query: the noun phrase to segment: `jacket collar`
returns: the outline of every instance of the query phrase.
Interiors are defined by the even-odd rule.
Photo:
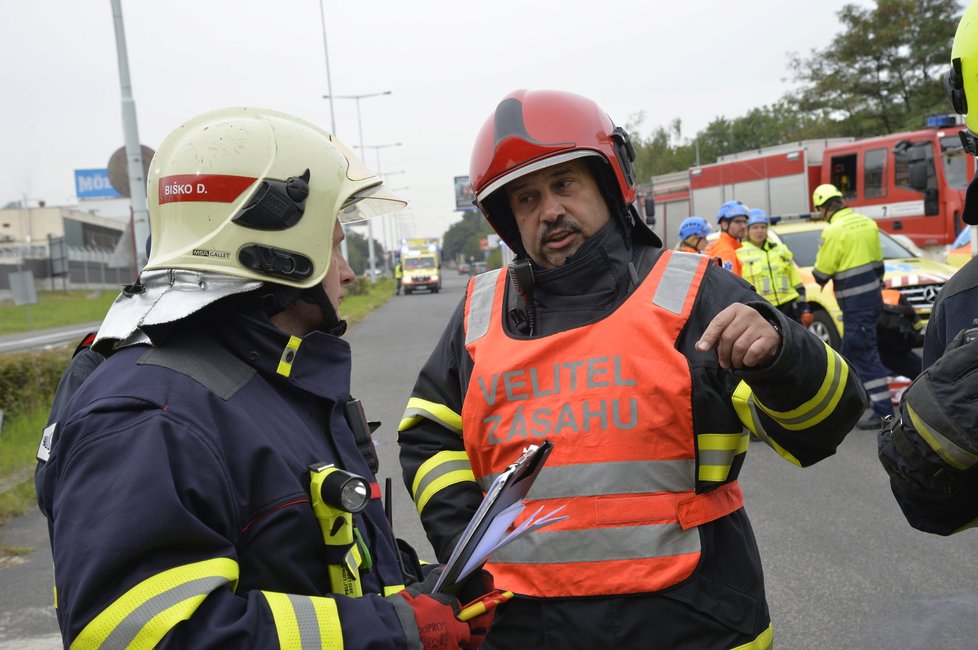
[[[285,381],[299,389],[320,397],[343,403],[349,399],[351,367],[351,348],[345,340],[322,331],[314,331],[302,337],[293,337],[277,328],[261,315],[236,311],[231,318],[226,312],[209,320],[208,329],[235,355],[253,367],[270,381]]]
[[[606,225],[584,242],[580,249],[561,266],[555,269],[539,270],[535,271],[535,299],[545,305],[563,297],[585,297],[589,300],[599,301],[623,295],[627,292],[629,283],[628,263],[631,259],[631,247],[627,245],[619,228],[610,220]]]

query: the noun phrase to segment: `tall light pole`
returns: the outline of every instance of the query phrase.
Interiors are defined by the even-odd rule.
[[[391,217],[391,223],[392,231],[391,235],[393,240],[393,248],[399,251],[401,238],[400,234],[401,228],[400,221],[403,213],[411,208],[406,208],[405,210],[387,214]],[[410,189],[408,186],[402,186],[395,188],[391,188],[389,191],[398,196],[402,196],[402,194]]]
[[[111,0],[116,40],[121,92],[123,130],[128,169],[131,208],[133,217],[133,231],[136,244],[134,257],[137,275],[146,262],[145,244],[150,234],[149,215],[146,192],[146,183],[142,150],[139,140],[135,106],[130,79],[126,44],[121,7],[121,0]]]
[[[402,146],[401,142],[376,145],[363,145],[363,149],[374,149],[376,157],[376,171],[379,176],[383,177],[386,183],[386,176],[395,173],[404,173],[402,172],[396,172],[386,173],[382,172],[380,150],[385,148],[398,147]],[[393,215],[387,214],[381,216],[382,230],[382,245],[386,252],[390,250],[387,230],[388,218]],[[361,149],[361,156],[365,152]]]
[[[329,98],[329,103],[331,123],[331,129],[330,133],[334,136],[337,135],[336,131],[335,114],[332,97],[331,77],[329,60],[327,36],[323,0],[319,1],[321,17],[321,23],[323,35],[327,86],[327,95]],[[345,237],[341,243],[341,252],[345,260],[349,260],[347,239]],[[347,232],[345,226],[343,232]]]
[[[331,94],[323,95],[323,97],[332,100],[333,98],[342,99],[353,99],[356,103],[360,147],[361,151],[364,149],[361,113],[360,108],[360,100],[366,98],[384,95],[391,95],[391,90],[386,91],[354,95],[335,95]],[[375,282],[376,263],[373,242],[373,234],[371,221],[368,219],[368,256],[371,282]]]

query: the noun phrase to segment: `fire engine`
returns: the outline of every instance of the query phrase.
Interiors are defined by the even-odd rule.
[[[651,190],[657,224],[667,246],[675,244],[680,221],[693,214],[712,221],[721,203],[734,198],[774,215],[808,215],[812,210],[811,191],[821,183],[832,183],[840,189],[847,204],[879,222],[880,228],[892,234],[905,235],[921,248],[934,251],[952,242],[963,227],[961,215],[967,185],[975,172],[975,159],[964,152],[958,136],[958,116],[936,116],[928,119],[927,129],[862,139],[840,138],[801,141],[721,156],[716,163],[697,166],[683,172],[653,177]]]

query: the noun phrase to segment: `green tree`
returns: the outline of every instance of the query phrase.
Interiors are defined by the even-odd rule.
[[[843,29],[824,50],[813,50],[808,58],[790,54],[790,65],[800,86],[772,105],[751,109],[746,115],[730,118],[719,115],[693,137],[684,139],[679,118],[666,127],[657,127],[647,137],[638,134],[644,116],[640,113],[631,117],[625,128],[631,132],[636,151],[636,164],[640,187],[653,176],[687,169],[699,161],[703,164],[715,162],[719,156],[786,142],[842,136],[864,137],[921,128],[927,115],[949,111],[940,79],[948,65],[950,47],[958,19],[957,0],[877,0],[875,7],[865,8],[849,3],[838,14]]]
[[[346,237],[348,253],[348,263],[354,272],[359,276],[364,274],[369,267],[369,262],[367,238],[352,228],[346,228]],[[383,269],[383,258],[384,252],[382,247],[376,239],[374,240],[375,264],[375,268],[379,269]]]
[[[494,231],[479,211],[466,211],[463,215],[462,220],[451,225],[443,236],[443,257],[447,260],[458,260],[460,257],[467,261],[471,259],[482,261],[485,255],[481,249],[481,241]]]
[[[866,8],[851,4],[845,5],[837,14],[844,28],[824,50],[812,51],[809,58],[791,55],[790,64],[801,87],[792,96],[800,111],[824,122],[835,123],[837,132],[857,136],[869,136],[923,127],[925,117],[931,113],[948,111],[939,77],[948,66],[948,55],[958,19],[959,6],[956,0],[877,0],[876,7]]]

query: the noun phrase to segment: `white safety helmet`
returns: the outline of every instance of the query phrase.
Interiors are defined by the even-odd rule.
[[[152,245],[146,269],[179,269],[209,272],[300,288],[312,287],[321,281],[329,268],[335,220],[348,223],[398,210],[407,204],[381,188],[382,180],[331,134],[306,121],[276,111],[252,108],[230,108],[209,112],[190,120],[166,137],[152,161],[148,178],[148,193]]]
[[[205,113],[180,126],[163,141],[151,163],[148,180],[151,238],[150,257],[137,282],[123,290],[104,318],[95,345],[106,339],[116,347],[147,341],[146,327],[177,321],[226,296],[262,289],[266,311],[272,313],[305,294],[332,312],[320,283],[330,267],[335,222],[350,223],[398,210],[407,204],[381,188],[382,181],[336,138],[312,124],[292,116],[270,110],[251,108],[228,108]]]

